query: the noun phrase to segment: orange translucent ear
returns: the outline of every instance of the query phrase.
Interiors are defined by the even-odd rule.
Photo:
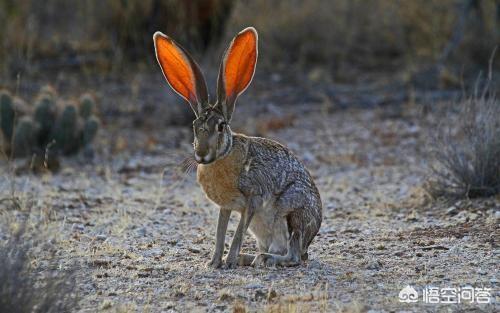
[[[257,60],[258,50],[257,44],[258,40],[258,36],[256,31],[253,27],[249,27],[240,32],[232,41],[226,53],[223,63],[223,76],[225,95],[227,99],[235,99],[248,87],[253,77],[255,70]]]
[[[172,39],[160,32],[156,32],[153,37],[154,41],[156,56],[166,80],[173,90],[190,103],[194,112],[196,113],[200,112],[201,108],[208,100],[208,95],[205,82],[202,74],[196,63],[186,51],[179,45],[175,43]]]

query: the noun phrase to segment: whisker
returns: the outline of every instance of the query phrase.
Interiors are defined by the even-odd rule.
[[[197,163],[193,157],[193,156],[190,155],[183,159],[179,165],[182,172],[187,175],[188,174],[189,174],[197,167]]]

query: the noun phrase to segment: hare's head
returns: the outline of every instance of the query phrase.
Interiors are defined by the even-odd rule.
[[[190,104],[190,108],[194,111],[196,118],[193,123],[194,139],[194,148],[195,158],[198,163],[208,164],[228,154],[232,146],[232,134],[229,126],[237,98],[249,85],[253,77],[257,60],[257,33],[254,28],[250,27],[240,32],[231,42],[223,57],[220,67],[217,85],[217,98],[215,103],[210,102],[205,79],[199,67],[187,51],[170,38],[160,32],[156,32],[153,36],[157,60],[170,87]]]

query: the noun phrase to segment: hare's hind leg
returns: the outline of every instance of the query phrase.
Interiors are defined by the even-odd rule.
[[[300,214],[296,211],[289,214],[286,219],[287,224],[290,235],[288,242],[287,253],[283,255],[270,253],[262,253],[256,256],[256,257],[252,264],[254,266],[295,266],[300,265],[303,253],[302,250],[302,244],[303,238]]]
[[[269,253],[262,253],[257,255],[252,263],[252,266],[276,266],[274,265],[283,266],[296,266],[300,265],[301,259],[301,237],[302,237],[300,232],[293,232],[290,237],[288,250],[286,255],[273,254]]]

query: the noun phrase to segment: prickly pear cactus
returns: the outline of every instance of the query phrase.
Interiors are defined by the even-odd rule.
[[[6,141],[10,143],[13,133],[14,127],[15,113],[13,101],[13,97],[6,91],[0,91],[0,127]]]

